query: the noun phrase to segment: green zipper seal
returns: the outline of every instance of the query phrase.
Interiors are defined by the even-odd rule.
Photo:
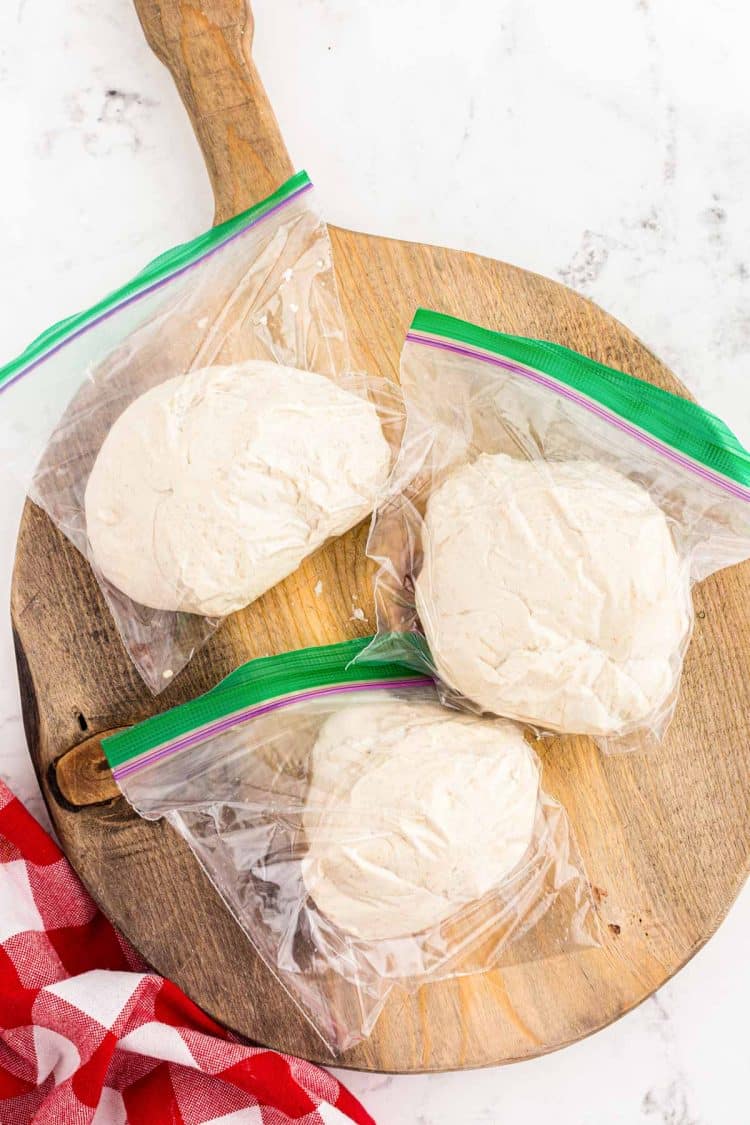
[[[409,331],[407,341],[441,349],[492,364],[525,377],[574,402],[684,468],[742,500],[750,501],[750,454],[722,421],[695,403],[556,344],[496,332],[438,312],[418,308]]]
[[[68,343],[110,316],[198,264],[264,218],[275,212],[312,187],[308,174],[303,171],[293,176],[266,199],[190,241],[168,250],[152,261],[130,281],[90,308],[57,323],[38,336],[18,357],[0,368],[0,393],[49,358]]]
[[[321,696],[345,694],[361,687],[421,686],[433,684],[432,679],[398,663],[370,664],[352,663],[374,638],[366,637],[327,646],[305,648],[275,656],[259,658],[242,665],[206,694],[102,740],[102,747],[117,780],[169,755],[213,737],[262,713]]]

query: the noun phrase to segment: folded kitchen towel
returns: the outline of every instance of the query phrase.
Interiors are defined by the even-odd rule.
[[[127,1125],[284,1125],[289,1121],[305,1125],[375,1125],[358,1101],[329,1073],[302,1060],[247,1045],[215,1023],[170,982],[148,971],[143,961],[97,909],[55,843],[0,780],[0,1124],[5,1125]]]

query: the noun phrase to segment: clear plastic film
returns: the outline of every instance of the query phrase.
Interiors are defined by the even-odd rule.
[[[121,791],[141,816],[166,819],[187,841],[243,930],[332,1052],[339,1053],[370,1033],[392,989],[414,989],[440,979],[572,952],[598,943],[598,930],[588,882],[565,811],[541,786],[539,762],[515,724],[460,713],[440,706],[432,681],[403,667],[351,665],[366,639],[257,660],[241,668],[210,694],[105,741],[105,750]]]
[[[387,474],[403,422],[399,393],[383,380],[350,374],[345,326],[335,283],[328,231],[315,208],[309,178],[300,172],[264,202],[150,264],[138,277],[92,309],[50,329],[0,372],[0,449],[31,497],[90,562],[129,655],[152,691],[162,691],[227,614],[245,605],[293,571],[304,557],[369,514],[375,492]]]
[[[362,660],[398,660],[440,678],[442,698],[470,710],[507,716],[543,732],[590,734],[605,751],[653,746],[664,734],[677,702],[681,671],[693,625],[691,585],[719,569],[750,558],[750,455],[722,422],[699,406],[557,345],[498,334],[438,313],[419,309],[402,351],[400,375],[409,418],[399,458],[375,511],[367,551],[379,565],[376,581],[377,636]]]

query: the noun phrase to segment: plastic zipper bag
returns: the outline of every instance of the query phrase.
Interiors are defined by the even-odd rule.
[[[375,583],[379,633],[363,660],[398,660],[440,677],[443,694],[459,706],[510,717],[542,732],[589,734],[608,751],[650,746],[663,736],[676,705],[682,665],[694,622],[690,584],[750,556],[750,456],[723,422],[697,405],[555,344],[496,333],[439,313],[418,310],[401,353],[401,381],[409,415],[402,448],[387,491],[374,514],[367,552],[380,565]]]
[[[241,667],[208,694],[104,740],[104,749],[120,789],[141,817],[166,819],[186,840],[253,945],[333,1052],[340,1052],[369,1034],[392,988],[414,988],[439,979],[570,952],[598,943],[598,928],[588,882],[564,809],[540,787],[539,762],[516,724],[464,714],[441,706],[431,679],[400,666],[351,664],[370,638],[255,660]]]
[[[315,207],[308,175],[300,172],[259,205],[158,258],[131,282],[93,308],[50,329],[0,372],[0,448],[33,499],[90,562],[130,657],[153,692],[162,691],[227,614],[248,604],[293,571],[308,554],[370,514],[375,492],[387,475],[403,421],[399,393],[383,380],[351,374],[343,316],[336,288],[328,232]]]

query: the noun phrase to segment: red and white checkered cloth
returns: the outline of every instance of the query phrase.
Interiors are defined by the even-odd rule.
[[[242,1044],[196,1007],[174,984],[148,971],[141,959],[98,910],[53,841],[0,780],[0,1125],[161,1125],[286,1125],[289,1121],[305,1125],[374,1125],[373,1119],[333,1076],[308,1062]]]

